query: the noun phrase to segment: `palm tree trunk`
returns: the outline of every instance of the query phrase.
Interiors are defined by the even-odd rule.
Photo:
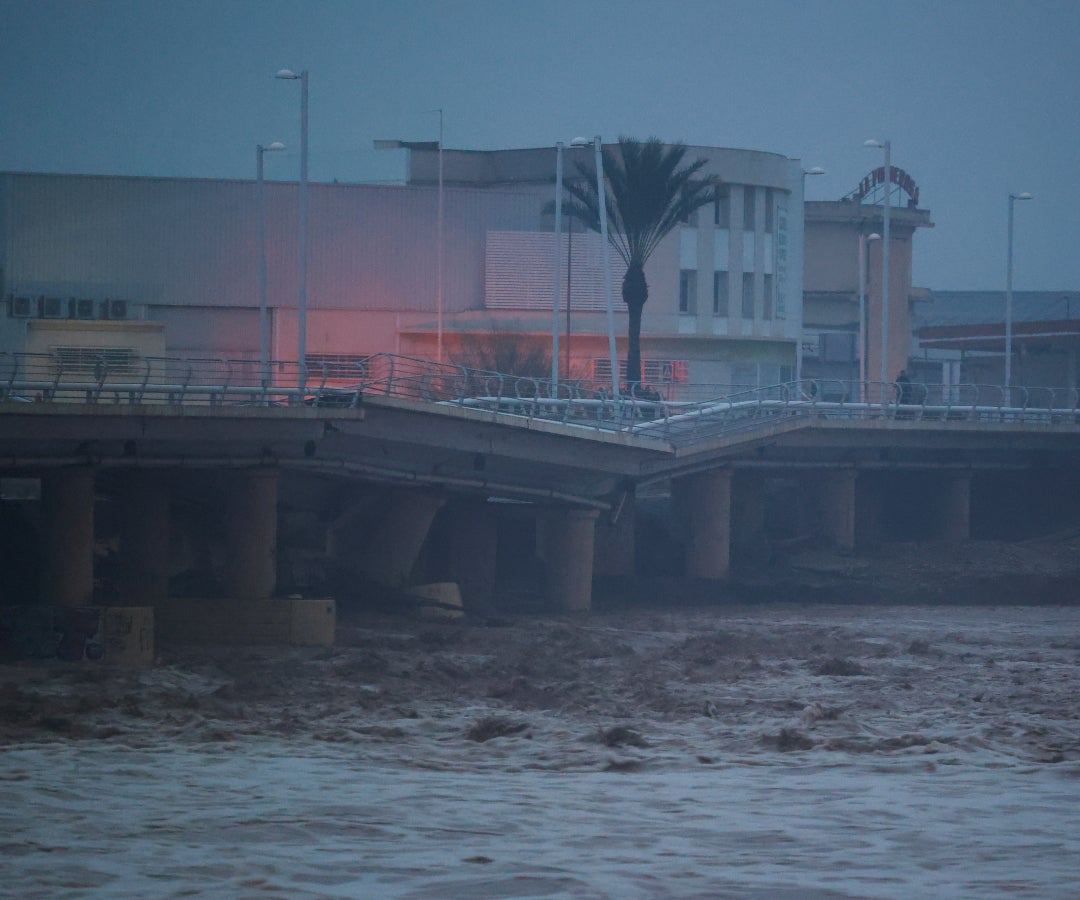
[[[631,391],[642,381],[640,347],[640,338],[642,311],[648,297],[648,288],[643,269],[641,265],[631,265],[627,270],[622,283],[622,295],[628,309],[629,316],[627,362],[627,383]]]

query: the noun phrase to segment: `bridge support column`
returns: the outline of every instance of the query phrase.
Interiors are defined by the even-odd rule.
[[[560,609],[572,612],[588,612],[591,608],[596,523],[599,513],[595,510],[567,508],[546,510],[538,518],[538,552],[546,564],[548,598],[550,603]]]
[[[945,541],[963,541],[969,539],[971,535],[971,475],[946,476],[940,498],[942,522],[942,536]]]
[[[168,488],[160,476],[154,473],[136,472],[127,475],[119,498],[120,514],[119,530],[120,544],[119,603],[125,606],[154,606],[163,602],[168,596],[170,537],[170,497]]]
[[[855,469],[825,470],[815,473],[815,489],[822,533],[830,544],[841,550],[850,551],[855,549],[857,541],[857,475]]]
[[[436,492],[419,489],[394,490],[387,499],[385,512],[370,524],[371,530],[366,536],[352,567],[373,580],[392,587],[400,588],[410,584],[414,568],[435,516],[445,502],[445,497]]]
[[[878,472],[862,472],[856,479],[855,484],[857,501],[855,505],[855,546],[860,549],[879,545],[885,538],[885,479],[883,474]]]
[[[239,472],[227,482],[226,492],[225,533],[227,560],[225,571],[225,591],[228,598],[245,599],[261,599],[271,597],[276,586],[277,503],[278,473],[273,469]]]
[[[46,603],[69,607],[90,606],[93,598],[94,502],[94,472],[88,468],[72,468],[48,472],[42,479],[43,543],[43,598]]]
[[[726,579],[730,573],[731,513],[731,469],[716,469],[679,478],[672,482],[672,499],[677,521],[683,522],[685,553],[685,573],[689,578]]]

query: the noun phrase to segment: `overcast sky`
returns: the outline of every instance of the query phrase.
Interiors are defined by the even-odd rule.
[[[272,78],[281,67],[310,70],[310,179],[387,182],[403,176],[401,153],[372,150],[373,138],[436,139],[439,107],[444,108],[446,147],[488,149],[548,145],[580,135],[614,140],[619,134],[782,153],[828,172],[807,182],[808,199],[838,199],[883,157],[862,145],[867,138],[891,139],[894,164],[912,174],[937,227],[916,236],[915,284],[940,289],[1004,289],[1009,192],[1030,191],[1036,199],[1016,206],[1014,288],[1078,291],[1080,278],[1080,0],[395,0],[0,0],[0,170],[253,179],[256,144],[284,140],[289,151],[266,157],[267,178],[298,178],[299,85]]]

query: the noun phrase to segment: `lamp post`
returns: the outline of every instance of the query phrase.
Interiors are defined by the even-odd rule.
[[[890,242],[891,172],[891,142],[887,140],[883,142],[871,139],[864,142],[865,147],[884,149],[884,171],[883,248],[881,318],[881,356],[880,375],[882,398],[882,403],[885,402],[885,386],[889,380],[888,363],[888,321]]]
[[[1005,360],[1004,385],[1008,401],[1011,406],[1011,373],[1012,351],[1012,286],[1013,264],[1013,237],[1014,205],[1016,200],[1027,200],[1032,199],[1032,194],[1025,192],[1009,193],[1008,212],[1008,229],[1005,318]]]
[[[620,401],[619,370],[615,337],[611,263],[608,248],[608,227],[601,138],[598,134],[594,139],[594,146],[599,213],[601,231],[608,332],[613,398],[617,405]]]
[[[555,228],[554,239],[553,284],[553,303],[551,365],[551,384],[553,392],[557,387],[558,379],[559,320],[558,311],[561,288],[561,248],[562,216],[563,172],[563,160],[564,142],[558,141],[555,146],[556,152],[556,171],[554,221]]]
[[[305,388],[307,375],[306,356],[307,278],[307,205],[308,159],[308,70],[304,70],[298,75],[288,69],[281,69],[276,73],[275,78],[286,80],[299,80],[301,87],[301,131],[299,201],[299,277],[298,300],[298,386],[302,392]]]
[[[263,154],[268,151],[284,151],[286,145],[276,140],[267,146],[257,144],[257,194],[258,216],[258,247],[259,257],[258,266],[260,314],[260,348],[261,382],[264,391],[269,384],[268,317],[266,292],[267,284],[265,234],[265,203],[264,199]]]
[[[875,232],[867,235],[860,232],[858,243],[859,288],[859,364],[860,400],[866,401],[866,297],[867,243],[880,240],[881,236]]]
[[[556,152],[555,219],[554,259],[553,274],[553,308],[552,329],[551,382],[554,389],[558,385],[559,333],[559,320],[558,311],[561,288],[561,245],[562,223],[563,167],[564,142],[560,141],[555,144]],[[568,246],[567,271],[567,377],[569,377],[570,295],[570,269],[571,261],[570,250]],[[570,142],[571,149],[588,146],[587,140],[579,137]]]
[[[435,141],[406,141],[395,139],[373,140],[373,149],[398,149],[430,151],[438,151],[438,184],[436,230],[436,270],[437,344],[437,360],[442,363],[443,357],[443,281],[444,183],[443,160],[443,109],[429,110],[439,113],[439,139]]]
[[[803,362],[803,303],[800,301],[796,343],[795,383],[801,391],[801,386]],[[826,170],[819,166],[801,169],[801,190],[802,196],[801,201],[804,207],[800,210],[802,214],[803,232],[803,241],[805,245],[805,193],[806,179],[807,175],[816,176],[826,174]]]
[[[439,113],[438,162],[437,238],[437,361],[441,363],[443,359],[443,263],[444,203],[443,137],[444,116],[443,109],[432,110]]]

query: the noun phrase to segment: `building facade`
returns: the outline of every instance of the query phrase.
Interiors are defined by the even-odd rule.
[[[553,330],[559,333],[559,376],[591,386],[611,382],[604,255],[612,260],[614,325],[619,359],[624,361],[628,317],[619,291],[625,266],[599,238],[567,220],[557,249],[553,216],[544,209],[554,197],[555,149],[443,152],[441,190],[437,150],[409,150],[405,185],[310,184],[304,355],[313,374],[347,378],[371,353],[391,352],[498,369],[506,342],[540,374],[549,373]],[[73,371],[102,359],[115,366],[147,356],[228,357],[240,367],[258,365],[264,334],[271,360],[299,359],[298,184],[273,180],[264,184],[266,289],[260,292],[259,195],[254,181],[0,173],[0,292],[7,302],[0,324],[0,350],[51,354]],[[756,151],[689,146],[685,160],[706,159],[704,172],[720,179],[712,201],[661,242],[645,266],[650,293],[641,324],[644,379],[670,398],[720,394],[808,377],[845,381],[877,377],[880,339],[881,241],[867,244],[865,306],[858,291],[860,237],[881,229],[881,206],[871,192],[839,201],[803,203],[804,171],[799,160]],[[889,324],[889,377],[903,369],[909,351],[912,241],[916,229],[930,225],[928,213],[909,201],[897,207],[893,199]],[[566,177],[593,177],[592,147],[565,150]],[[555,253],[560,256],[561,284],[554,286]]]
[[[555,298],[553,217],[543,212],[553,195],[555,150],[447,152],[443,198],[428,176],[438,154],[413,152],[406,186],[309,185],[306,341],[309,366],[342,366],[376,352],[392,352],[434,358],[441,342],[445,361],[484,361],[475,351],[495,335],[508,335],[550,353]],[[83,356],[212,355],[256,362],[261,344],[257,190],[253,182],[5,173],[0,178],[0,264],[7,307],[0,349]],[[642,329],[646,379],[657,383],[768,384],[792,377],[801,322],[802,174],[797,161],[758,152],[690,147],[688,159],[704,156],[723,183],[712,204],[663,242],[648,263],[650,294]],[[562,237],[567,258],[559,293],[563,374],[585,382],[610,378],[603,254],[598,235],[568,232]],[[298,358],[298,192],[296,183],[265,183],[268,342],[272,359]],[[623,270],[614,259],[615,328],[620,358],[625,354],[626,312],[618,290]]]

